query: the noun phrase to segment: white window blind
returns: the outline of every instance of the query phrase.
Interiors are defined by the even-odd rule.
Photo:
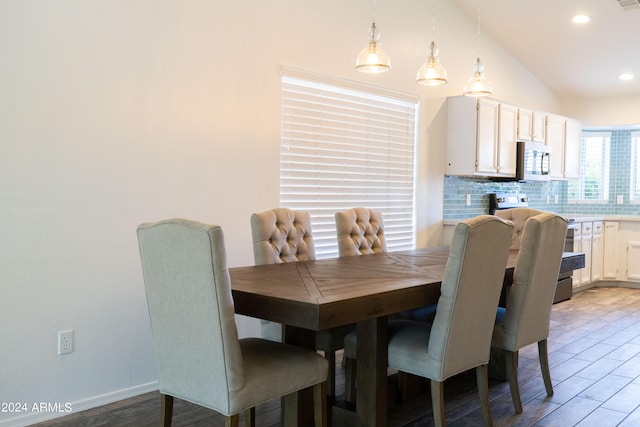
[[[609,196],[610,143],[611,139],[611,132],[584,132],[582,137],[581,154],[581,176],[579,180],[569,182],[569,199],[572,201],[601,202],[608,202]]]
[[[415,198],[415,146],[418,97],[351,82],[333,79],[283,67],[282,74],[282,93],[280,175],[280,205],[291,209],[308,211],[311,216],[317,258],[338,257],[334,212],[357,207],[364,207],[380,211],[383,215],[388,251],[415,248],[414,202]]]
[[[640,132],[632,132],[631,137],[631,182],[630,201],[640,202]]]

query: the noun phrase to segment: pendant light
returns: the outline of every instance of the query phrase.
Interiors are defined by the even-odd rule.
[[[376,4],[374,0],[373,5],[373,17],[371,26],[369,32],[369,41],[367,47],[361,51],[356,60],[356,70],[367,73],[380,73],[389,71],[391,67],[389,57],[385,50],[381,47],[381,43],[379,42],[380,34],[376,27],[375,18]]]
[[[479,97],[491,95],[492,91],[491,85],[484,75],[484,66],[480,60],[480,1],[478,0],[477,38],[477,58],[474,64],[472,77],[466,83],[463,94],[467,96]]]
[[[446,70],[439,61],[439,50],[435,44],[435,0],[433,0],[432,27],[432,40],[428,50],[428,56],[424,64],[419,69],[417,73],[416,80],[418,84],[429,86],[433,86],[445,84],[448,82]]]

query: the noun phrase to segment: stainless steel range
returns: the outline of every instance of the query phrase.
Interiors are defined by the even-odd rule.
[[[528,207],[529,203],[528,197],[522,193],[493,193],[489,195],[489,212],[492,216],[498,210],[502,210],[515,208]],[[573,288],[572,283],[572,271],[559,274],[554,303],[570,299],[572,296]],[[574,248],[573,244],[574,238],[575,223],[569,219],[569,226],[567,232],[564,252],[573,252]]]

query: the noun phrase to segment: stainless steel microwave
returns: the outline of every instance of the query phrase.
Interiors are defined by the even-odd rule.
[[[517,141],[516,170],[516,179],[520,181],[550,181],[550,148],[544,144],[530,141]]]

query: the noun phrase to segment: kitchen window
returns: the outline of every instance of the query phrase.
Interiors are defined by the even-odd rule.
[[[630,200],[636,203],[640,203],[640,131],[634,131],[631,135],[631,177]]]
[[[364,207],[379,211],[383,214],[388,251],[415,248],[415,158],[418,97],[413,95],[317,74],[283,66],[282,78],[280,181],[280,205],[291,209],[308,211],[311,217],[317,258],[338,257],[334,212],[357,207]]]
[[[570,202],[579,203],[606,203],[609,199],[609,184],[610,152],[611,132],[601,132],[583,131],[581,149],[581,175],[579,180],[570,181],[568,185],[568,196]]]

